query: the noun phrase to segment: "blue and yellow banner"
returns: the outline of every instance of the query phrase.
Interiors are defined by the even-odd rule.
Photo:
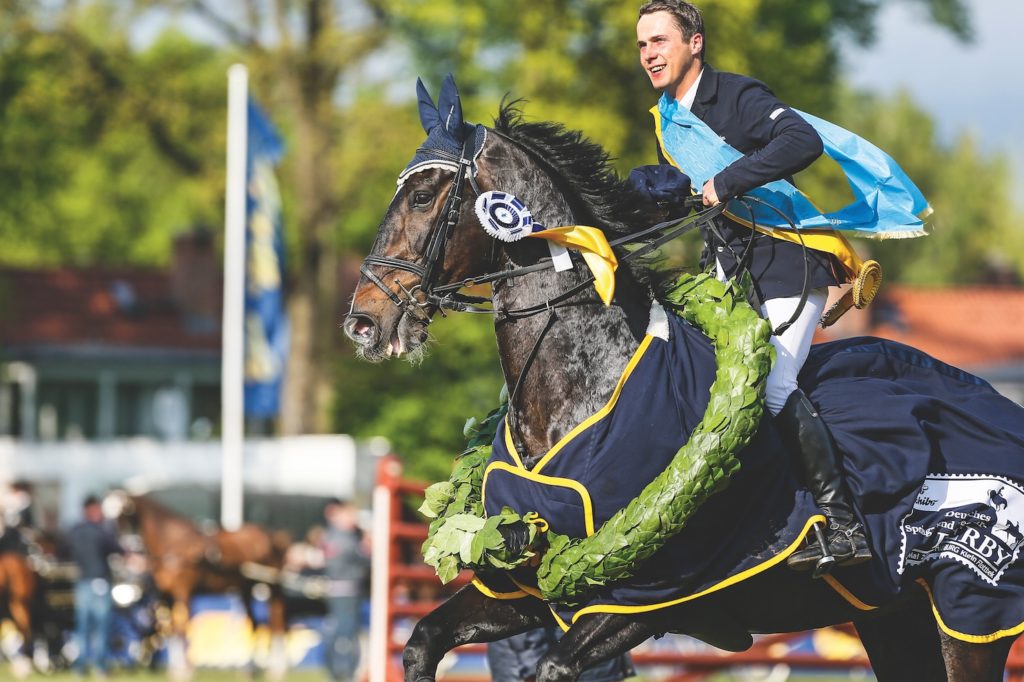
[[[270,419],[278,414],[280,405],[280,391],[287,359],[289,342],[289,328],[284,306],[283,278],[284,274],[284,252],[280,193],[274,169],[283,154],[282,140],[273,125],[251,98],[248,104],[248,129],[246,231],[245,340],[244,354],[245,416]]]

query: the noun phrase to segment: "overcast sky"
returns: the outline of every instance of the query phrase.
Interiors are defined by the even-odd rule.
[[[944,141],[949,141],[962,131],[970,131],[988,152],[1002,151],[1010,157],[1014,167],[1017,205],[1024,207],[1024,34],[1020,31],[1024,21],[1024,3],[1019,0],[967,0],[975,31],[975,41],[965,45],[958,42],[948,33],[930,24],[917,4],[889,1],[880,12],[877,42],[869,49],[844,48],[844,69],[847,79],[856,86],[886,93],[904,89],[911,93],[914,100],[935,118]]]

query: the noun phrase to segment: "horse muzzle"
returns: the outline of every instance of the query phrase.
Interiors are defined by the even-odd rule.
[[[363,359],[373,362],[377,362],[394,357],[399,357],[417,350],[427,341],[426,325],[405,313],[401,314],[393,325],[391,333],[387,333],[384,325],[380,324],[370,314],[354,311],[347,316],[342,326],[344,333],[356,345],[358,355]]]
[[[342,326],[343,331],[348,338],[359,347],[365,347],[373,344],[378,332],[379,327],[370,316],[362,313],[352,312],[346,318]]]

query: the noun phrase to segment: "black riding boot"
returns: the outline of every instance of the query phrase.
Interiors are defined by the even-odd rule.
[[[824,512],[830,525],[824,532],[816,523],[814,531],[817,541],[789,556],[786,564],[796,570],[814,570],[814,577],[819,577],[837,566],[857,564],[869,560],[872,555],[862,528],[855,516],[843,481],[837,453],[827,426],[803,391],[797,388],[789,397],[784,407],[775,420],[785,443],[818,505]]]

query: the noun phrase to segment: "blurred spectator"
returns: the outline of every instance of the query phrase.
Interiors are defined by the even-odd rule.
[[[550,627],[534,629],[505,639],[490,643],[487,649],[487,658],[492,677],[492,682],[534,682],[537,665],[541,657],[555,644],[562,633],[556,625]],[[579,678],[580,682],[617,682],[636,674],[628,653],[586,669]]]
[[[357,510],[350,502],[334,499],[325,506],[324,513],[327,525],[322,542],[325,574],[327,578],[327,600],[328,613],[325,629],[325,654],[327,671],[334,682],[347,682],[353,679],[359,660],[359,645],[358,640],[360,619],[361,589],[369,570],[369,552],[357,523]]]
[[[32,498],[30,485],[22,482],[9,484],[0,497],[0,549],[0,553],[9,552],[18,552],[24,554],[28,553],[27,542],[33,540],[32,521]]]
[[[32,511],[32,495],[31,484],[22,481],[18,481],[9,485],[2,501],[3,513],[3,521],[6,526],[19,527],[29,527],[33,526]]]
[[[112,609],[110,556],[122,553],[113,526],[105,523],[100,500],[94,496],[89,496],[83,503],[83,520],[71,528],[67,539],[72,560],[77,564],[79,574],[74,589],[77,655],[73,667],[76,674],[84,675],[91,663],[95,675],[102,677],[106,676],[108,661],[108,639]]]

